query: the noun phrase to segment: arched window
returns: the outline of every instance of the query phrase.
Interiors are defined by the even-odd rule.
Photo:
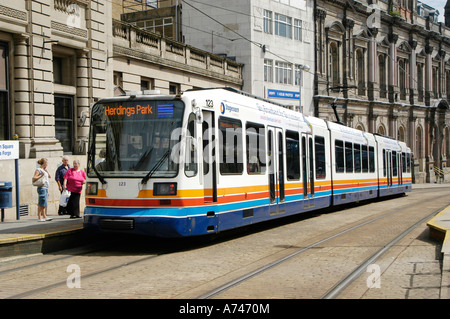
[[[377,133],[381,135],[386,135],[386,133],[385,129],[383,125],[380,125],[377,130]]]
[[[356,129],[364,132],[365,130],[363,125],[362,124],[358,124],[356,127]]]

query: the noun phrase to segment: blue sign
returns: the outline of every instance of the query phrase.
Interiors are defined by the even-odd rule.
[[[271,98],[277,98],[292,99],[299,100],[300,94],[299,92],[292,91],[288,91],[278,90],[268,89],[268,97]]]
[[[158,117],[173,117],[174,113],[174,108],[173,104],[169,104],[167,105],[158,105]]]

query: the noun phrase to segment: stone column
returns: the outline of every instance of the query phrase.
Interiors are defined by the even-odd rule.
[[[425,47],[426,58],[425,59],[425,67],[424,71],[425,75],[425,103],[426,107],[431,105],[432,87],[432,55],[431,57],[434,48],[427,44]]]
[[[389,46],[389,52],[390,58],[387,60],[389,61],[388,66],[388,85],[389,101],[392,103],[396,102],[396,96],[399,92],[396,84],[397,82],[397,56],[396,43],[398,39],[398,35],[392,33],[388,35],[390,45]]]
[[[63,155],[63,149],[60,142],[55,136],[55,120],[54,103],[52,51],[53,42],[51,38],[51,24],[50,9],[53,5],[53,1],[49,0],[30,1],[33,8],[30,15],[30,22],[32,26],[32,36],[30,46],[30,65],[32,74],[30,83],[32,118],[32,127],[31,134],[33,142],[30,151],[30,157],[34,158],[49,157],[58,157]]]
[[[77,53],[77,93],[75,105],[75,111],[76,117],[73,121],[77,128],[76,130],[75,153],[82,154],[86,154],[86,149],[89,131],[89,112],[90,108],[89,97],[89,71],[88,58],[89,50],[79,50]]]
[[[417,72],[416,53],[417,41],[413,40],[412,39],[409,43],[411,47],[410,62],[409,86],[410,88],[410,104],[414,106],[415,100],[415,95],[418,88],[417,85]]]
[[[14,103],[15,125],[15,133],[19,135],[20,149],[20,158],[28,158],[30,154],[31,143],[32,143],[31,137],[32,113],[30,107],[30,71],[28,63],[28,36],[24,35],[15,35],[14,38],[14,89]]]
[[[372,101],[379,97],[379,86],[377,82],[376,76],[378,68],[377,49],[377,44],[376,37],[379,29],[375,28],[370,29],[371,33],[371,38],[369,44],[368,57],[369,61],[368,74],[368,100]]]

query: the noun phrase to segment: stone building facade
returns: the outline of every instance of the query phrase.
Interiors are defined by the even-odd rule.
[[[414,177],[416,182],[433,182],[448,179],[447,169],[450,159],[450,141],[449,137],[450,121],[449,101],[450,97],[450,30],[442,23],[438,23],[436,12],[417,1],[373,0],[364,1],[316,0],[315,14],[316,42],[315,116],[335,121],[333,106],[335,106],[340,119],[346,125],[366,131],[390,136],[406,142],[414,153],[415,166]]]
[[[31,178],[37,165],[37,160],[43,157],[48,158],[50,174],[54,174],[63,154],[70,154],[71,160],[80,159],[83,168],[86,164],[86,146],[89,128],[89,107],[98,99],[129,90],[156,89],[164,94],[177,93],[190,88],[228,86],[242,89],[242,65],[237,63],[136,28],[128,24],[112,20],[112,2],[96,0],[20,0],[14,1],[0,0],[0,141],[18,138],[20,147],[19,171],[20,175],[19,185],[12,184],[20,189],[20,205],[26,215],[37,215],[37,189],[31,185]],[[13,160],[0,161],[0,181],[15,181]],[[50,185],[49,212],[57,211],[59,193],[53,178]],[[15,218],[16,207],[6,210],[6,218]],[[13,203],[17,202],[13,191]]]

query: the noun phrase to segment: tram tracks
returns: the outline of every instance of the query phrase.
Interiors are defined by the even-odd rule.
[[[82,258],[92,259],[92,257],[100,259],[105,258],[105,252],[119,242],[119,240],[104,244],[72,249],[68,252],[60,252],[61,254],[67,253],[67,255],[51,257],[44,260],[36,260],[32,258],[30,263],[26,263],[15,268],[13,263],[7,263],[0,270],[0,282],[2,282],[0,289],[0,298],[9,299],[19,299],[24,298],[42,293],[58,287],[66,286],[68,282],[67,278],[69,274],[60,270],[66,269],[68,265],[83,264]],[[122,268],[130,266],[137,263],[144,262],[157,257],[168,252],[161,252],[163,253],[135,257],[125,256],[125,261],[92,270],[86,273],[82,273],[83,280],[107,273]],[[30,288],[24,287],[21,292],[10,292],[18,290],[16,285],[9,293],[5,292],[8,288],[8,279],[16,273],[23,277],[30,277],[29,281],[37,287]],[[58,272],[46,277],[46,280],[39,279],[42,283],[36,283],[34,274],[41,269],[50,269],[50,271],[58,268]],[[6,280],[2,277],[7,276]],[[101,266],[105,263],[99,263]]]
[[[294,252],[277,260],[271,262],[261,267],[228,282],[199,296],[198,299],[208,299],[216,297],[220,299],[222,293],[272,269],[288,261],[337,238],[362,227],[409,209],[418,205],[417,202],[391,211],[362,222],[322,239],[318,240],[313,243],[298,249]],[[337,297],[366,270],[369,265],[374,263],[376,260],[390,249],[409,233],[422,224],[431,218],[444,208],[448,206],[448,202],[445,205],[422,218],[406,229],[393,239],[386,243],[379,249],[357,267],[343,277],[331,288],[321,296],[321,299],[332,299]],[[430,200],[437,200],[442,196],[435,196]]]
[[[191,268],[198,256],[206,256],[223,245],[230,246],[235,239],[229,238],[224,241],[214,242],[209,245],[198,245],[188,248],[184,246],[163,245],[159,242],[152,243],[152,247],[143,250],[139,248],[132,252],[125,246],[115,250],[116,245],[124,244],[119,241],[110,244],[107,249],[113,247],[112,251],[97,247],[80,252],[73,252],[66,256],[61,254],[49,259],[37,258],[26,264],[20,263],[19,267],[0,265],[0,297],[13,299],[38,297],[47,292],[49,296],[56,296],[67,283],[68,274],[64,271],[69,263],[83,263],[83,288],[90,289],[102,281],[106,274],[108,279],[132,271],[137,267],[147,270],[154,270],[168,262],[173,264],[177,260],[191,263]],[[363,232],[364,227],[371,228],[377,222],[381,222],[399,214],[405,216],[409,210],[427,207],[426,202],[415,199],[411,203],[396,205],[388,210],[378,211],[363,219],[359,218],[335,227],[331,227],[325,232],[316,234],[310,237],[300,236],[297,240],[289,241],[289,245],[275,245],[279,250],[272,249],[272,254],[260,254],[257,259],[249,259],[239,268],[232,268],[219,274],[209,273],[208,281],[194,286],[195,281],[191,280],[189,285],[167,294],[165,298],[198,298],[202,299],[217,298],[239,298],[239,293],[234,294],[235,289],[247,285],[254,280],[276,271],[282,273],[279,268],[299,259],[307,259],[317,252],[324,251],[326,245],[339,247],[345,245],[345,241],[330,243],[334,240],[338,241],[347,235],[358,231]],[[372,263],[416,227],[439,211],[438,207],[448,205],[448,196],[444,200],[442,194],[430,194],[426,201],[434,203],[432,212],[428,211],[419,218],[409,220],[400,236],[397,231],[394,239],[381,243],[374,243],[369,257],[362,258],[359,267],[354,267],[346,275],[341,274],[319,294],[315,295],[311,298],[335,298],[365,270],[368,264]],[[55,272],[54,277],[47,280],[35,279],[34,275],[41,270]],[[21,276],[30,280],[20,280],[25,284],[15,290],[10,288],[12,278]],[[151,278],[147,280],[155,289],[168,291],[168,286],[161,286],[157,280]],[[121,297],[121,290],[108,292],[105,296]],[[275,227],[266,230],[273,235],[279,232]],[[321,217],[330,221],[335,216],[326,214]],[[247,236],[235,238],[242,243],[247,241]],[[168,268],[164,273],[161,269],[156,276],[166,275]],[[356,207],[363,210],[370,206],[361,205]],[[295,298],[295,295],[286,295],[286,298]],[[61,274],[57,275],[54,269],[58,269]],[[117,284],[108,283],[111,288]],[[294,228],[302,229],[300,224]],[[203,258],[201,263],[208,264]],[[165,256],[162,260],[155,258]],[[266,298],[259,295],[255,298]],[[179,254],[180,260],[174,256]],[[93,298],[101,298],[101,294]],[[307,224],[313,224],[311,219]],[[152,298],[159,296],[155,293]],[[187,271],[183,275],[190,275]],[[288,223],[286,227],[291,228]],[[126,280],[133,277],[128,276]]]

